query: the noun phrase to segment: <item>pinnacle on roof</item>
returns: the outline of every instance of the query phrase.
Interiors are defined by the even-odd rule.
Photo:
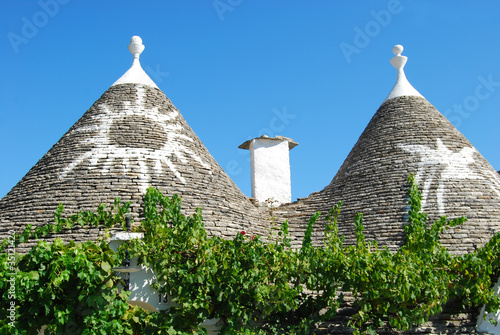
[[[113,86],[120,84],[130,83],[137,84],[141,84],[150,86],[158,88],[154,82],[146,73],[142,68],[139,60],[140,54],[144,51],[145,47],[142,43],[142,39],[138,36],[133,36],[130,41],[128,48],[133,56],[133,61],[132,65],[129,70],[112,85]]]
[[[404,71],[404,67],[406,63],[408,58],[405,56],[400,55],[403,51],[403,45],[395,45],[392,50],[395,55],[390,61],[393,66],[397,69],[397,77],[396,82],[391,91],[384,101],[397,97],[402,96],[418,96],[423,97],[409,82],[406,77]]]

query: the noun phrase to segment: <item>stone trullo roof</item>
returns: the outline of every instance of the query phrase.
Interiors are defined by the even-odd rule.
[[[354,216],[359,212],[364,213],[365,236],[393,249],[402,244],[404,233],[403,226],[407,221],[407,176],[414,172],[422,194],[423,210],[429,213],[429,223],[443,215],[454,217],[467,216],[468,220],[464,225],[448,231],[442,235],[441,243],[455,253],[468,252],[490,240],[494,233],[500,231],[500,176],[474,147],[443,115],[409,84],[402,70],[407,58],[401,55],[402,47],[398,46],[393,50],[396,55],[390,62],[398,69],[398,79],[392,91],[376,112],[330,184],[322,190],[282,209],[290,218],[295,217],[294,232],[301,234],[307,219],[314,211],[321,210],[324,214],[341,199],[344,203],[339,220],[340,233],[345,235],[347,243],[354,243]]]
[[[189,212],[200,206],[203,210],[203,216],[209,233],[231,238],[241,230],[259,231],[258,224],[266,221],[260,219],[257,209],[225,173],[171,102],[142,69],[139,62],[139,55],[144,48],[139,37],[133,37],[129,49],[135,55],[131,69],[109,88],[0,202],[0,233],[4,236],[9,229],[20,229],[29,223],[36,225],[51,221],[57,205],[63,202],[67,216],[79,210],[95,210],[100,202],[111,206],[115,197],[131,203],[132,216],[140,216],[139,208],[147,187],[152,186],[158,187],[167,195],[180,194],[183,198],[183,207]],[[87,234],[74,236],[77,240],[94,238]]]

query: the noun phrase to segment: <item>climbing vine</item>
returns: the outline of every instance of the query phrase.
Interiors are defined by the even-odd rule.
[[[486,305],[487,310],[500,310],[500,303],[492,288],[492,280],[498,278],[500,267],[500,235],[496,235],[483,247],[470,254],[452,255],[440,244],[439,235],[446,229],[462,224],[467,218],[448,219],[443,217],[430,224],[421,209],[421,197],[413,176],[409,175],[409,212],[405,244],[393,253],[364,238],[362,213],[357,215],[354,222],[356,245],[345,245],[336,223],[343,203],[336,204],[326,216],[323,247],[312,246],[312,233],[322,213],[316,213],[310,218],[300,249],[293,249],[286,221],[272,230],[270,237],[262,237],[241,231],[231,240],[207,236],[200,208],[191,216],[181,214],[181,198],[176,195],[168,198],[155,188],[148,189],[144,199],[144,220],[134,225],[134,230],[143,232],[144,237],[126,242],[115,253],[106,242],[109,232],[96,242],[64,243],[60,238],[39,241],[25,255],[13,254],[13,248],[37,239],[80,227],[115,227],[122,226],[129,211],[129,204],[118,201],[109,209],[102,205],[95,212],[80,212],[68,218],[62,218],[63,206],[56,210],[54,223],[35,228],[31,226],[3,241],[0,257],[0,334],[34,334],[44,326],[45,334],[201,334],[207,331],[199,325],[206,319],[219,318],[224,321],[223,334],[303,334],[313,331],[318,322],[331,319],[337,314],[347,292],[354,297],[354,313],[349,322],[355,333],[375,333],[381,328],[409,329],[425,322],[442,311],[447,302],[456,301],[465,308]],[[171,298],[175,304],[170,309],[156,313],[147,313],[139,307],[128,305],[129,293],[120,289],[121,278],[111,269],[121,264],[125,249],[143,265],[152,269],[156,276],[155,289]]]

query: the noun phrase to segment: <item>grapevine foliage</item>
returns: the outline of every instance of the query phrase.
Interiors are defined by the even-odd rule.
[[[116,253],[110,249],[105,237],[95,242],[65,243],[60,239],[39,241],[26,255],[14,254],[8,250],[32,239],[39,239],[77,226],[88,227],[103,226],[109,228],[122,225],[130,204],[122,204],[118,199],[108,211],[101,204],[96,213],[81,212],[68,218],[62,218],[62,205],[56,211],[54,223],[35,228],[31,226],[3,241],[0,257],[0,333],[5,334],[33,334],[44,326],[46,334],[201,334],[207,331],[198,324],[211,317],[224,320],[223,334],[305,334],[313,331],[316,324],[335,316],[344,300],[343,292],[353,293],[355,313],[348,321],[355,334],[376,333],[377,329],[389,327],[406,330],[423,323],[442,311],[444,305],[451,300],[460,302],[464,308],[486,305],[487,310],[500,310],[500,303],[492,289],[492,280],[498,276],[500,265],[500,235],[496,235],[483,247],[470,254],[452,255],[440,244],[439,236],[445,229],[462,224],[467,218],[448,220],[445,216],[428,225],[427,215],[421,212],[421,197],[413,176],[409,175],[409,212],[405,244],[395,253],[364,238],[362,213],[356,216],[354,224],[357,243],[346,246],[336,224],[342,203],[335,205],[327,215],[322,248],[313,246],[311,237],[321,215],[318,211],[310,218],[300,249],[292,249],[287,221],[273,228],[269,238],[240,232],[231,241],[206,235],[200,208],[191,216],[181,215],[181,198],[176,195],[168,198],[155,188],[148,189],[144,199],[144,220],[134,229],[144,233],[144,238],[132,240],[122,245]],[[173,298],[175,306],[165,311],[150,313],[128,304],[129,292],[118,289],[121,278],[111,269],[121,263],[125,249],[142,264],[152,269],[156,275],[155,289]]]

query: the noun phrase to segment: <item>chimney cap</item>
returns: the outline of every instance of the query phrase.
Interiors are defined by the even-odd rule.
[[[250,149],[250,145],[253,140],[260,139],[270,140],[277,141],[288,141],[289,151],[298,145],[298,143],[293,141],[293,139],[286,137],[277,135],[273,138],[268,136],[269,135],[262,135],[262,136],[252,139],[248,140],[241,144],[238,148],[243,149],[249,150]]]

